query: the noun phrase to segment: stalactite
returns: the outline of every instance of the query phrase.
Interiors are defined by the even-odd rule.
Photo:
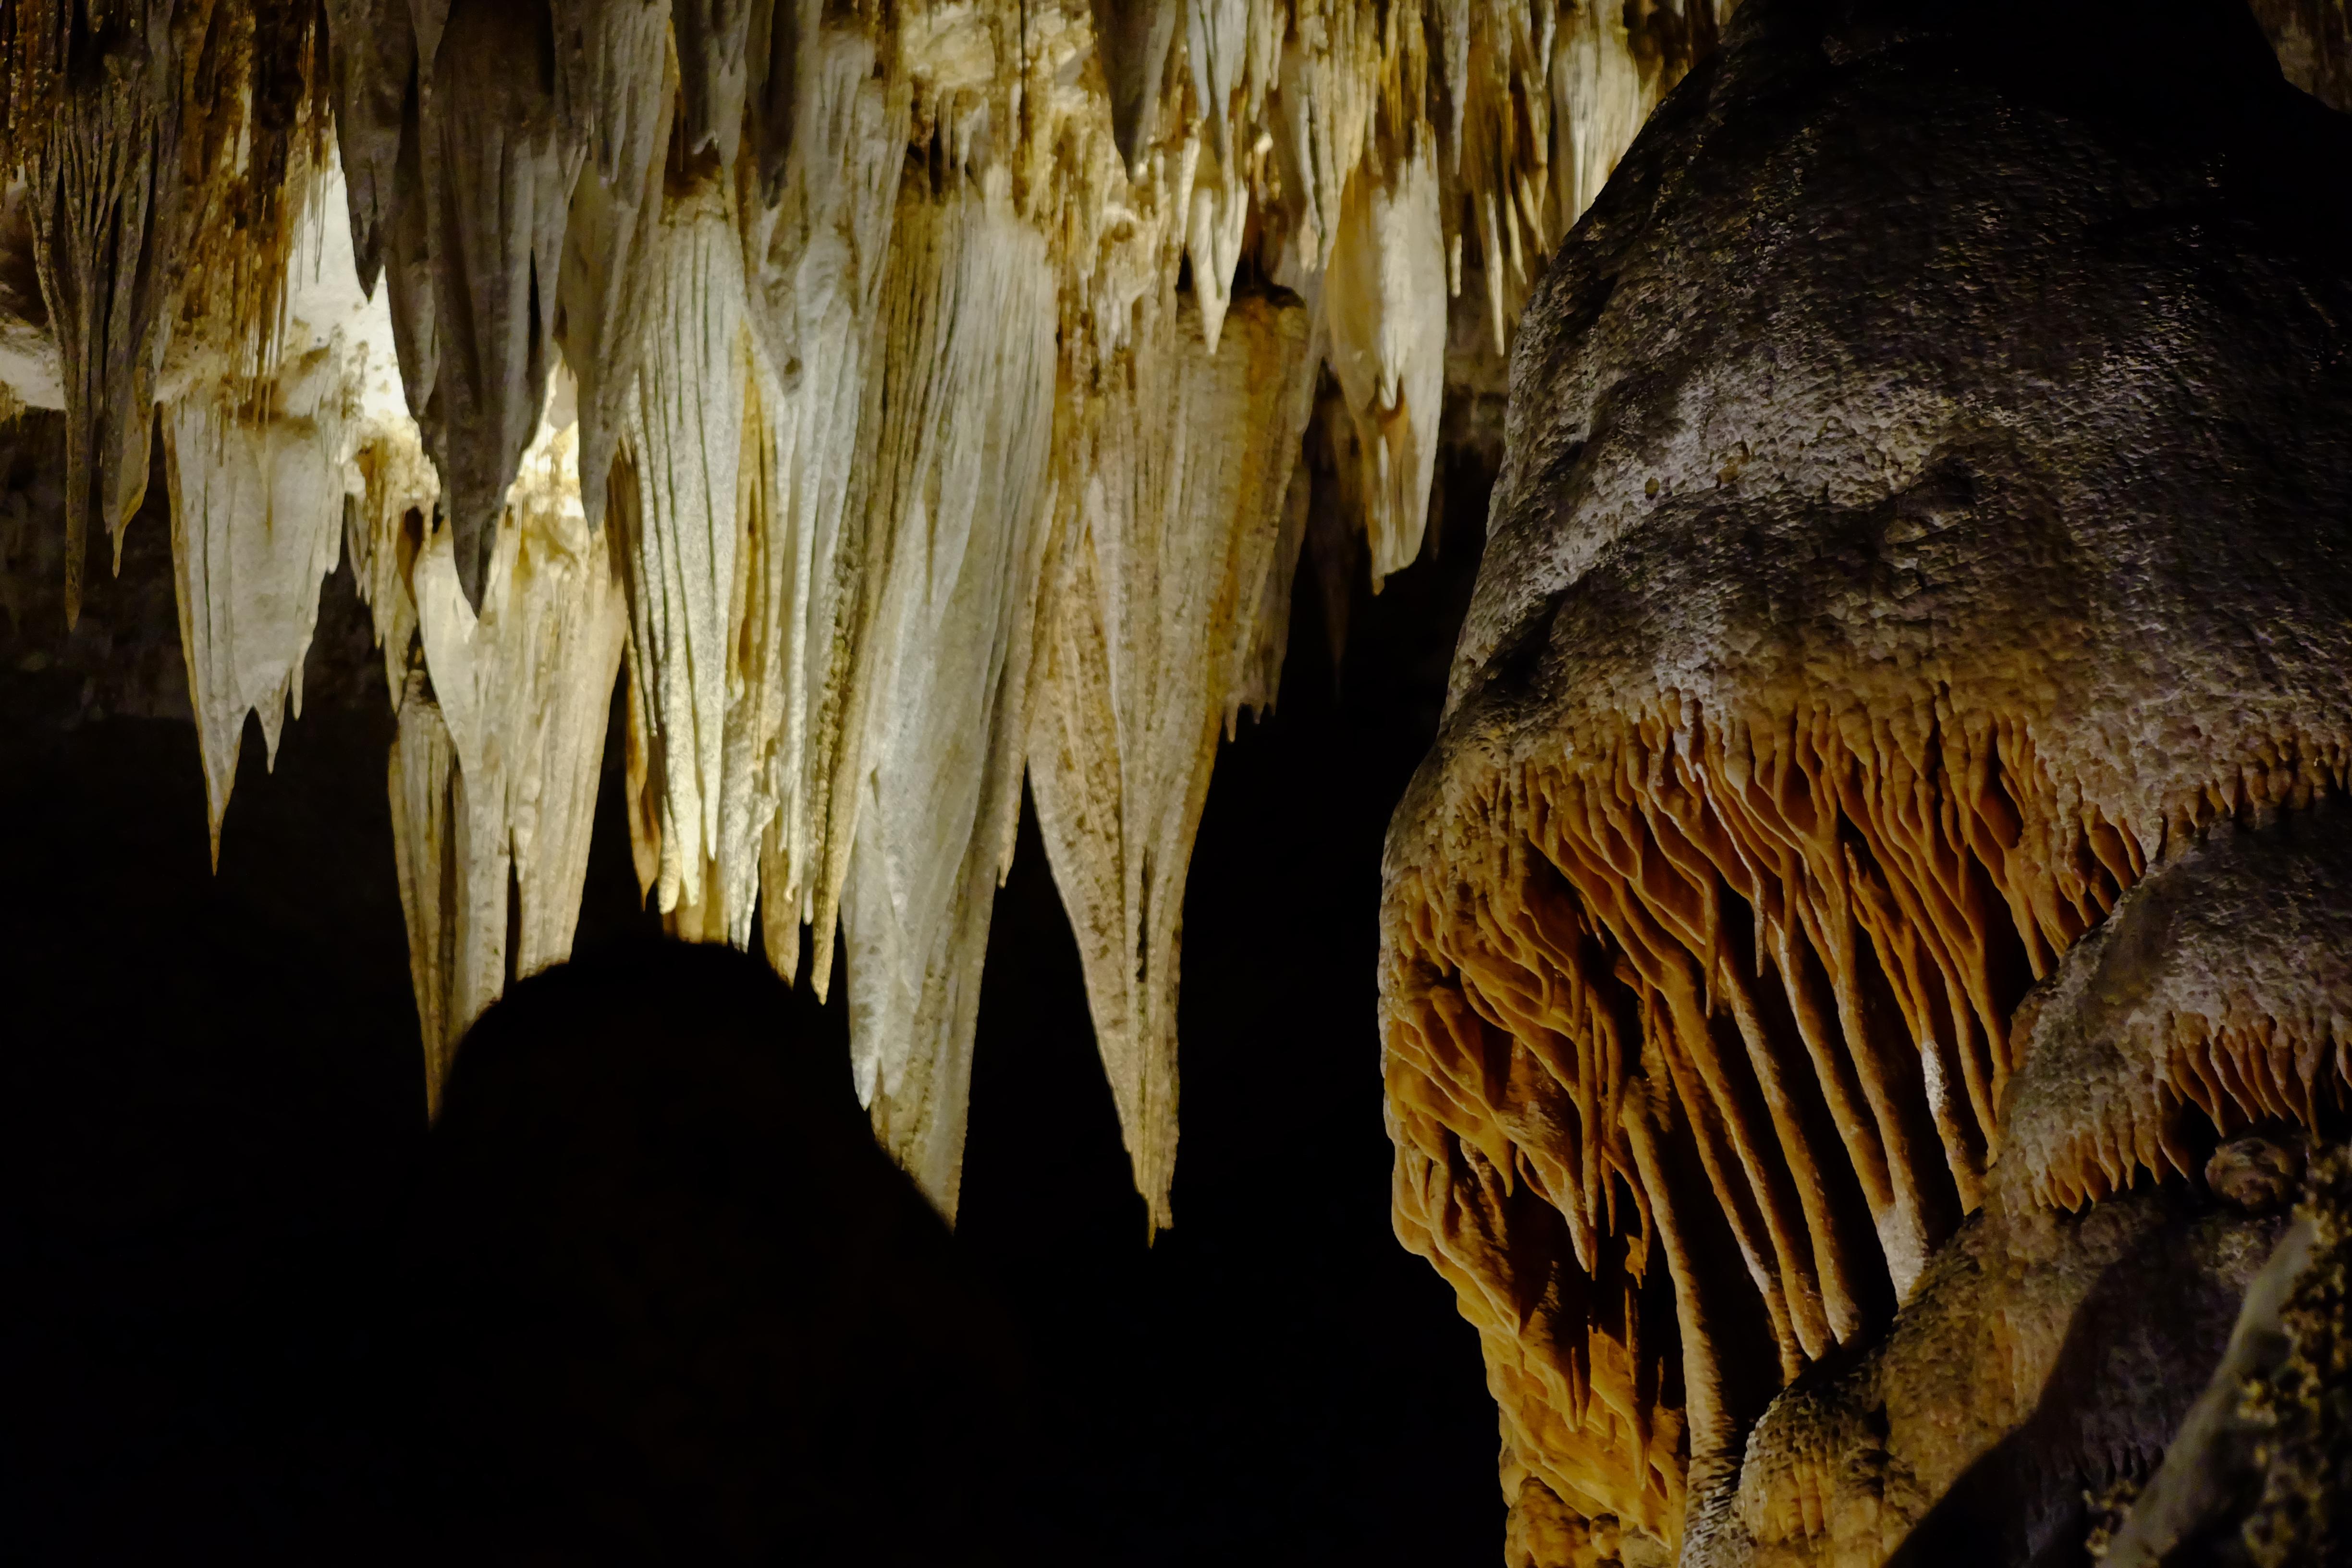
[[[156,376],[169,342],[173,308],[199,199],[187,175],[204,160],[201,123],[194,149],[183,145],[189,132],[183,51],[204,42],[203,16],[182,19],[171,0],[153,0],[117,16],[89,16],[71,0],[51,0],[20,15],[12,32],[12,148],[21,149],[43,305],[57,347],[67,419],[66,608],[69,624],[79,616],[89,531],[94,523],[116,541],[146,491]]]
[[[768,9],[775,0],[676,0],[673,10],[680,80],[678,110],[685,150],[690,155],[715,149],[721,165],[732,165],[737,156],[749,81],[749,45],[754,9]]]
[[[0,403],[66,413],[68,616],[93,525],[121,540],[164,430],[182,628],[215,853],[247,712],[273,752],[339,548],[373,611],[397,723],[387,780],[431,1096],[465,1027],[507,983],[569,950],[614,680],[626,664],[631,845],[675,933],[765,947],[788,975],[811,927],[820,991],[846,934],[857,1083],[884,1141],[952,1215],[986,926],[1027,776],[1073,925],[1139,1191],[1165,1225],[1175,1150],[1177,919],[1219,726],[1275,700],[1299,542],[1378,584],[1420,553],[1445,392],[1450,298],[1471,289],[1499,354],[1549,266],[1582,267],[1556,294],[1603,316],[1664,176],[1643,164],[1607,221],[1570,232],[1661,96],[1715,46],[1718,7],[1336,0],[870,4],[866,0],[331,0],[321,8],[213,0],[29,0],[0,16]],[[1959,565],[1934,554],[2016,476],[1969,447],[1948,491],[1917,452],[1967,445],[1891,382],[1865,420],[1741,413],[1755,441],[1708,451],[1750,387],[1702,380],[1673,416],[1643,404],[1647,363],[1612,369],[1622,406],[1514,429],[1496,558],[1454,689],[1458,742],[1391,847],[1382,986],[1398,1234],[1438,1266],[1480,1333],[1501,1415],[1515,1551],[1543,1560],[1732,1506],[1743,1375],[1788,1380],[1882,1324],[1969,1209],[2074,1207],[2193,1167],[2194,1122],[2321,1121],[2352,1079],[2326,904],[2231,908],[2229,857],[2347,782],[2339,689],[2277,670],[2342,624],[2266,587],[2261,670],[2195,668],[2111,724],[2112,689],[2075,689],[2079,605],[2021,597],[2046,641],[1956,659],[1895,637],[1924,584],[2025,560],[2082,580],[2115,492],[2033,500],[2064,524],[1999,538]],[[1732,551],[1742,584],[1794,557],[1895,563],[1869,605],[1822,601],[1792,651],[1683,580],[1577,643],[1578,593],[1670,533],[1683,548],[1801,476],[1803,498]],[[2297,84],[2341,100],[2341,5],[2259,5]],[[1646,356],[1688,353],[1688,321],[1748,322],[1720,271],[1695,305],[1624,328]],[[1570,525],[1508,492],[1571,463],[1593,480]],[[2136,942],[2158,918],[2198,970],[2150,968]],[[1810,1532],[1818,1476],[1775,1500],[1774,1528]],[[2255,530],[2273,496],[2176,508]],[[1337,510],[1311,518],[1299,444],[1308,441]],[[2107,646],[2106,670],[2173,657],[2145,640]],[[1530,329],[1537,371],[1567,350],[1557,321]],[[2142,628],[2190,617],[2116,595]],[[1787,617],[1802,574],[1756,590]],[[1565,372],[1547,389],[1562,408],[1593,390]],[[1863,531],[1825,545],[1794,514]],[[2268,879],[2327,880],[2313,854]],[[2231,368],[2215,338],[2187,381]]]
[[[747,37],[747,94],[744,130],[751,150],[741,164],[762,205],[774,206],[780,196],[798,124],[803,50],[817,46],[823,35],[823,0],[770,0],[752,8]]]
[[[2347,580],[2330,544],[2352,468],[2308,410],[2338,395],[2277,344],[2336,342],[2305,301],[2344,290],[2332,260],[2271,283],[2295,217],[2221,254],[2151,243],[2114,271],[2106,237],[2143,180],[2168,180],[2203,154],[2089,136],[2070,108],[2021,107],[2006,76],[1959,69],[1932,107],[1894,89],[1919,62],[2000,42],[1958,11],[1900,52],[1830,60],[1806,26],[1748,25],[1643,137],[1591,215],[1559,243],[1514,352],[1506,456],[1438,741],[1391,823],[1383,868],[1381,1014],[1399,1237],[1434,1264],[1479,1331],[1502,1420],[1515,1537],[1564,1551],[1563,1515],[1637,1528],[1689,1562],[1875,1562],[1900,1536],[1844,1553],[1813,1528],[1823,1496],[1874,1493],[1901,1459],[1866,1389],[1850,1409],[1879,1426],[1877,1470],[1839,1473],[1803,1427],[1754,1423],[1819,1404],[1990,1224],[2053,1234],[2050,1205],[2115,1197],[2138,1175],[2201,1172],[2200,1138],[2252,1121],[2322,1122],[2345,1090],[2334,801],[2352,781]],[[2095,318],[2098,353],[2134,364],[2062,412],[2041,404],[2032,354]],[[1639,47],[1629,77],[1569,102],[1597,135],[1647,92]],[[2256,57],[2226,67],[2285,127],[2307,112]],[[2207,442],[2212,377],[2223,363],[2247,437]],[[2045,1361],[1944,1484],[2032,1412]],[[1861,172],[1828,150],[1882,140],[1909,159]],[[1934,243],[1847,243],[1882,222]],[[2212,304],[2215,270],[2246,281],[2244,303]],[[1529,190],[1521,238],[1543,239],[1543,192]],[[1475,97],[1465,108],[1465,160],[1484,142]],[[1969,229],[1984,200],[2007,214],[1999,233]],[[1607,16],[1575,49],[1616,50]],[[1571,174],[1554,119],[1552,178]]]
[[[411,978],[423,1039],[428,1110],[437,1110],[438,1097],[463,1026],[452,1027],[452,1001],[457,972],[463,879],[457,866],[453,825],[462,808],[454,801],[456,756],[452,742],[422,668],[410,668],[404,678],[387,780],[399,890],[407,929]]]
[[[1184,876],[1223,722],[1244,695],[1267,579],[1286,565],[1279,550],[1286,494],[1313,385],[1304,308],[1246,297],[1234,307],[1222,350],[1212,350],[1201,312],[1171,309],[1100,373],[1110,383],[1078,507],[1073,564],[1048,630],[1029,763],[1040,827],[1079,943],[1097,1035],[1136,1175],[1155,1225],[1167,1225],[1175,1152],[1177,953]]]
[[[1299,238],[1298,269],[1318,277],[1330,263],[1339,235],[1344,193],[1362,161],[1381,68],[1375,19],[1346,3],[1297,5],[1280,66],[1276,137],[1283,155],[1282,184]]]
[[[173,521],[173,542],[184,651],[205,771],[214,864],[247,712],[257,718],[273,763],[287,705],[300,714],[302,663],[316,626],[320,582],[341,559],[344,494],[334,437],[317,427],[328,412],[313,405],[303,414],[252,422],[216,404],[191,399],[173,407],[164,430]]]
[[[347,518],[346,546],[360,597],[368,605],[386,671],[387,693],[395,712],[403,700],[410,653],[417,634],[416,609],[410,584],[415,560],[438,499],[438,479],[422,448],[421,437],[401,405],[402,394],[395,384],[376,406],[394,415],[376,422],[352,460],[361,483]]]
[[[867,400],[878,392],[882,287],[896,216],[910,93],[903,79],[878,75],[875,42],[861,32],[828,27],[808,38],[797,56],[802,73],[792,159],[777,205],[761,208],[745,228],[749,313],[763,364],[761,440],[753,496],[766,548],[754,596],[763,708],[750,742],[775,813],[762,831],[759,868],[765,948],[781,973],[794,976],[803,923],[821,933],[814,985],[821,997],[828,987],[833,916],[847,846],[834,849],[832,786],[839,760],[869,528],[861,459]]]
[[[2044,972],[2147,871],[2139,845],[2163,834],[2113,821],[2052,780],[2026,725],[1952,720],[1929,731],[1814,713],[1735,728],[1675,703],[1622,727],[1580,731],[1557,743],[1564,763],[1522,765],[1455,787],[1482,826],[1451,837],[1444,872],[1391,871],[1383,989],[1400,1234],[1455,1280],[1466,1314],[1510,1347],[1494,1360],[1552,1363],[1559,1372],[1498,1381],[1532,1473],[1589,1516],[1668,1517],[1654,1467],[1572,1388],[1628,1349],[1616,1307],[1573,1314],[1555,1347],[1519,1326],[1520,1310],[1489,1283],[1520,1277],[1526,1258],[1468,1223],[1471,1214],[1512,1208],[1520,1184],[1553,1212],[1592,1296],[1611,1304],[1637,1282],[1624,1259],[1645,1252],[1656,1184],[1642,1169],[1624,1097],[1644,1080],[1677,1104],[1674,1147],[1699,1171],[1727,1223],[1789,1377],[1868,1324],[1873,1295],[1904,1294],[1962,1210],[1978,1207],[2015,1060],[2000,954],[2017,950]],[[2315,737],[2285,748],[2252,804],[2283,805],[2347,784],[2342,746]],[[2201,790],[2172,803],[2186,823],[2217,810]],[[1465,1203],[1464,1163],[1497,1184]],[[2243,787],[2231,765],[2215,772],[2216,786]]]
[[[1324,293],[1332,343],[1331,363],[1353,421],[1362,461],[1373,585],[1418,557],[1435,461],[1446,334],[1446,270],[1433,149],[1425,143],[1388,183],[1357,175],[1346,188]]]
[[[402,218],[393,226],[391,278],[397,312],[415,322],[403,358],[420,362],[410,382],[411,407],[440,473],[459,577],[468,601],[478,607],[499,508],[533,428],[554,360],[553,317],[568,210],[585,150],[581,138],[567,134],[557,111],[552,23],[547,13],[491,0],[453,0],[430,35],[419,26],[417,112],[413,137],[420,177],[396,198]]]
[[[579,437],[569,377],[559,372],[534,441],[524,456],[498,531],[480,615],[467,604],[457,579],[451,528],[435,530],[411,568],[427,694],[413,685],[404,698],[394,773],[395,810],[418,848],[403,847],[411,929],[436,964],[417,973],[419,1017],[441,1022],[444,1052],[503,988],[509,972],[520,978],[569,955],[585,871],[608,715],[629,622],[610,533],[587,529],[575,473]],[[429,702],[412,737],[411,702]],[[437,866],[442,879],[428,895],[428,871]]]
[[[1215,353],[1244,240],[1254,189],[1265,189],[1273,140],[1255,135],[1267,94],[1276,82],[1285,19],[1267,0],[1194,0],[1186,7],[1188,53],[1194,104],[1202,121],[1196,134],[1202,141],[1187,214],[1186,250],[1205,344]]]
[[[373,295],[382,274],[384,251],[395,201],[404,121],[416,68],[415,36],[405,0],[327,0],[326,9],[331,49],[331,89],[336,141],[347,182],[345,191],[350,236],[358,279],[366,294]]]
[[[1139,0],[1129,5],[1117,0],[1094,0],[1092,14],[1116,142],[1122,160],[1131,166],[1157,129],[1157,105],[1170,48],[1182,11],[1178,0]]]
[[[1995,1184],[2011,1205],[2080,1208],[2150,1178],[2195,1175],[2202,1167],[2188,1126],[2193,1115],[2224,1136],[2255,1124],[2289,1123],[2317,1132],[2352,1089],[2352,880],[2341,809],[2330,804],[2261,824],[2227,824],[2151,871],[2021,1006],[2013,1026],[2021,1063],[2006,1093]]]
[[[584,515],[593,529],[604,525],[607,481],[640,362],[662,210],[663,154],[670,142],[674,100],[666,84],[669,57],[664,6],[647,0],[606,0],[568,10],[559,21],[557,39],[560,110],[571,139],[585,148],[584,164],[572,188],[555,288],[563,355],[577,382],[581,428],[580,475]]]
[[[1528,224],[1535,227],[1523,247],[1513,226],[1511,241],[1488,240],[1487,256],[1509,255],[1513,271],[1524,275],[1534,257],[1549,251],[1599,194],[1620,157],[1663,93],[1712,39],[1712,16],[1706,6],[1684,7],[1693,30],[1672,53],[1655,54],[1628,33],[1623,12],[1605,6],[1578,5],[1562,19],[1549,58],[1549,91],[1528,94],[1528,100],[1549,109],[1550,187],[1531,201],[1512,176],[1498,170],[1490,197],[1481,205],[1498,226]],[[1505,168],[1524,167],[1528,157],[1509,159]]]
[[[972,1037],[993,887],[1005,868],[1011,816],[1017,813],[1037,600],[1047,537],[1043,526],[1054,404],[1055,302],[1044,236],[1013,209],[1009,172],[992,169],[973,177],[952,172],[936,194],[926,173],[910,172],[901,192],[884,300],[885,343],[876,469],[866,492],[875,613],[847,715],[849,766],[836,772],[835,811],[853,813],[855,847],[840,909],[849,952],[854,1076],[881,1137],[945,1214],[953,1215],[959,1187]]]
[[[347,499],[366,492],[358,456],[362,446],[400,445],[404,426],[388,318],[362,293],[348,230],[331,220],[343,206],[342,172],[331,155],[318,169],[298,158],[283,216],[290,243],[284,258],[229,256],[229,265],[191,278],[190,289],[250,289],[254,266],[274,266],[281,318],[262,346],[267,363],[245,363],[249,345],[231,340],[188,347],[182,376],[163,408],[182,637],[205,771],[215,864],[247,711],[257,717],[273,763],[287,704],[299,716],[302,665],[316,625],[320,583],[341,560]],[[383,453],[373,458],[385,505],[419,486],[414,471],[394,478]],[[354,539],[355,572],[364,565],[365,537]]]
[[[712,176],[669,196],[654,244],[639,377],[625,413],[625,440],[638,491],[633,504],[614,513],[631,586],[631,658],[646,724],[646,745],[661,781],[659,903],[664,911],[704,904],[706,869],[718,852],[730,652],[737,622],[738,496],[748,354],[740,259],[725,194]]]

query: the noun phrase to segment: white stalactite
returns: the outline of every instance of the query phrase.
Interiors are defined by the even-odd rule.
[[[1213,353],[1198,311],[1171,310],[1108,371],[1116,382],[1079,505],[1084,531],[1046,636],[1030,745],[1030,775],[1040,826],[1079,945],[1094,1025],[1136,1177],[1155,1226],[1168,1225],[1176,1143],[1178,942],[1186,870],[1222,727],[1236,701],[1249,700],[1268,580],[1296,564],[1282,549],[1286,496],[1314,385],[1305,308],[1249,296],[1233,309],[1223,351]]]
[[[397,371],[387,318],[360,289],[346,223],[341,167],[331,156],[321,169],[299,171],[289,195],[293,236],[278,293],[284,317],[268,341],[273,358],[266,378],[245,374],[236,333],[221,332],[184,356],[163,414],[181,633],[205,773],[215,865],[248,710],[257,717],[273,765],[287,707],[300,714],[302,666],[317,624],[320,584],[341,559],[346,496],[363,488],[355,448],[383,437],[386,416],[399,422]]]
[[[246,715],[257,717],[269,760],[273,766],[287,706],[300,713],[302,665],[317,625],[320,583],[340,561],[344,493],[332,436],[320,433],[320,417],[248,419],[210,402],[191,399],[172,408],[164,427],[173,499],[173,543],[183,643],[205,779],[213,860],[217,867],[222,822],[235,778]]]
[[[871,468],[860,462],[866,402],[876,376],[883,281],[898,205],[908,97],[904,81],[877,75],[874,40],[846,28],[826,28],[803,44],[792,157],[778,205],[745,218],[748,309],[761,368],[751,497],[759,569],[747,594],[745,684],[758,698],[747,717],[751,805],[730,816],[725,837],[757,853],[756,868],[738,858],[730,867],[730,940],[748,942],[752,871],[765,909],[763,937],[772,963],[790,979],[796,973],[803,923],[820,931],[813,984],[822,996],[829,980],[833,922],[848,842],[833,851],[831,798],[854,653],[868,524],[863,500]]]
[[[1446,268],[1433,153],[1427,143],[1387,183],[1360,169],[1348,185],[1324,294],[1331,342],[1331,364],[1353,422],[1363,468],[1373,585],[1412,563],[1419,553],[1437,448],[1446,333]]]
[[[558,370],[538,432],[523,457],[499,528],[478,616],[467,601],[458,579],[451,529],[436,529],[416,559],[412,578],[429,699],[414,689],[404,700],[394,775],[395,816],[423,848],[404,848],[411,931],[436,958],[432,995],[417,977],[420,1018],[439,1018],[446,1048],[502,991],[509,970],[522,977],[569,955],[585,872],[608,715],[629,624],[608,532],[589,531],[582,510],[576,467],[580,431],[570,377]],[[442,867],[435,896],[422,897],[426,868]],[[410,702],[429,704],[412,738]],[[517,948],[508,952],[510,887]]]
[[[1537,95],[1549,111],[1555,195],[1547,231],[1538,235],[1529,249],[1545,254],[1592,202],[1667,85],[1635,54],[1625,28],[1622,9],[1602,5],[1579,5],[1568,13],[1550,54],[1549,93]]]
[[[887,335],[868,530],[884,543],[872,639],[851,708],[858,759],[847,773],[856,843],[841,910],[849,952],[854,1078],[883,1141],[946,1215],[956,1209],[979,987],[993,889],[1006,866],[1011,816],[1017,813],[1038,584],[1043,574],[1055,363],[1055,299],[1045,237],[1013,208],[1009,174],[998,168],[933,195],[927,173],[910,171],[901,195],[884,304]]]
[[[1234,277],[1241,257],[1249,208],[1248,184],[1226,174],[1213,152],[1203,151],[1192,187],[1187,235],[1187,251],[1200,310],[1202,333],[1208,352],[1214,353],[1231,300]]]
[[[615,495],[610,514],[632,582],[631,657],[659,780],[658,902],[664,912],[703,905],[707,870],[718,855],[730,658],[739,611],[739,493],[748,356],[740,253],[726,196],[713,178],[672,196],[656,237],[636,391],[625,408],[623,441],[635,478],[634,505]]]
[[[421,667],[405,674],[387,777],[398,884],[407,931],[411,974],[423,1038],[428,1110],[436,1110],[460,1028],[451,1028],[451,999],[457,965],[462,878],[456,862],[455,750]]]

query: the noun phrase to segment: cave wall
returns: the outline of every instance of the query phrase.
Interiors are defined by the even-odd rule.
[[[2264,1122],[2336,1135],[2345,1079],[2334,875],[2265,848],[2282,817],[2321,843],[2346,777],[2347,429],[2340,331],[2347,268],[2343,119],[2287,81],[2252,16],[2233,7],[1853,7],[1754,1],[1651,121],[1552,264],[1519,329],[1492,531],[1438,742],[1398,811],[1386,855],[1381,989],[1400,1237],[1444,1273],[1482,1336],[1503,1422],[1513,1562],[2041,1562],[2081,1545],[2080,1495],[2142,1482],[2222,1351],[2236,1302],[2275,1234],[2209,1214],[2202,1173],[2215,1139]],[[2140,1343],[2077,1352],[2098,1315],[2161,1274],[2188,1293],[2146,1305]],[[2095,38],[2106,69],[2060,64]]]

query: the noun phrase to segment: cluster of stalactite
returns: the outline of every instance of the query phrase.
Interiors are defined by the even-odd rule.
[[[68,441],[68,615],[89,533],[120,535],[145,485],[150,429],[166,441],[184,640],[216,845],[247,711],[274,745],[315,623],[319,583],[347,552],[375,617],[398,724],[389,781],[430,1093],[465,1027],[509,981],[569,952],[611,692],[625,678],[630,824],[641,878],[677,934],[764,946],[789,975],[813,927],[822,991],[836,928],[846,940],[856,1082],[890,1148],[952,1214],[990,897],[1009,858],[1025,772],[1080,942],[1090,1002],[1141,1192],[1164,1224],[1176,1142],[1175,1002],[1183,874],[1221,728],[1273,700],[1303,526],[1302,437],[1326,383],[1375,583],[1417,555],[1437,447],[1450,300],[1471,290],[1499,353],[1537,273],[1656,100],[1715,37],[1711,8],[1291,0],[877,5],[866,0],[26,0],[4,20],[8,232],[38,279],[0,329],[0,372],[16,403],[63,410]]]
[[[2101,1103],[2046,1117],[2067,1133],[2004,1148],[2001,1110],[2024,1057],[2012,1014],[2030,987],[2124,900],[2165,846],[2239,816],[2300,807],[2345,786],[2352,759],[2340,737],[2263,736],[2150,813],[2053,772],[2026,715],[1955,712],[1933,692],[1864,706],[1851,690],[1818,693],[1799,710],[1731,722],[1695,700],[1591,723],[1482,769],[1454,768],[1419,858],[1391,859],[1384,916],[1383,1015],[1399,1234],[1446,1275],[1483,1339],[1506,1429],[1506,1487],[1529,1513],[1611,1520],[1678,1541],[1696,1458],[1738,1466],[1721,1379],[1789,1382],[1832,1350],[1881,1330],[1942,1242],[1987,1199],[1990,1155],[2001,1182],[2072,1205],[2167,1170],[2164,1111],[2193,1102],[2227,1129],[2279,1115],[2310,1123],[2352,1078],[2339,1021],[2309,1018],[2303,977],[2238,973],[2239,1008],[2196,1015],[2193,982],[2137,1001],[2154,1060],[2091,1081],[2055,1049],[2034,1065]],[[2284,947],[2280,968],[2300,971],[2323,944]]]

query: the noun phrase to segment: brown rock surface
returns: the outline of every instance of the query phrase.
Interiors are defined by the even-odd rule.
[[[1935,1296],[1962,1218],[1984,1205],[2021,1049],[2011,1010],[2138,880],[2221,823],[2302,811],[2343,785],[2352,734],[2352,579],[2342,558],[2352,491],[2345,123],[2285,85],[2251,18],[2224,7],[2043,7],[2021,49],[2022,9],[1751,3],[1728,27],[1722,54],[1664,104],[1538,289],[1521,328],[1489,552],[1457,657],[1446,726],[1397,816],[1387,851],[1382,998],[1399,1236],[1444,1272],[1482,1335],[1503,1418],[1505,1492],[1527,1516],[1558,1502],[1668,1544],[1735,1497],[1744,1436],[1778,1387],[1875,1339],[1902,1303]],[[2295,1058],[2276,1025],[2310,999],[2291,984],[2242,1023],[2272,1079],[2320,1090],[2341,1068]],[[2245,1114],[2313,1114],[2300,1091],[2250,1099]],[[2113,67],[2086,76],[2055,62],[2096,37]]]
[[[2347,1334],[2347,1285],[2352,1285],[2352,1151],[2327,1149],[2313,1159],[2305,1200],[2245,1297],[2222,1362],[2175,1435],[2162,1466],[2137,1494],[2103,1554],[2112,1568],[2249,1563],[2273,1568],[2337,1563],[2351,1545],[2344,1521],[2352,1479],[2352,1340]]]
[[[2003,1109],[2003,1154],[1994,1174],[2015,1207],[2033,1202],[2074,1208],[2134,1184],[2141,1174],[2203,1174],[2218,1196],[2251,1206],[2282,1207],[2301,1177],[2301,1152],[2246,1131],[2316,1126],[2338,1100],[2352,1040],[2352,837],[2342,803],[2334,801],[2255,826],[2226,822],[2140,881],[2019,1012],[2013,1032],[2025,1056]],[[2190,1141],[2217,1128],[2232,1137],[2208,1158]]]
[[[1728,1506],[1692,1519],[1683,1562],[1717,1567],[2042,1563],[2082,1539],[2087,1497],[2146,1479],[2219,1358],[2240,1298],[2262,1266],[2282,1222],[2200,1210],[2179,1188],[2132,1194],[2072,1216],[2037,1209],[1975,1215],[1939,1253],[1887,1335],[1846,1366],[1824,1366],[1777,1397],[1748,1438],[1737,1494]]]

